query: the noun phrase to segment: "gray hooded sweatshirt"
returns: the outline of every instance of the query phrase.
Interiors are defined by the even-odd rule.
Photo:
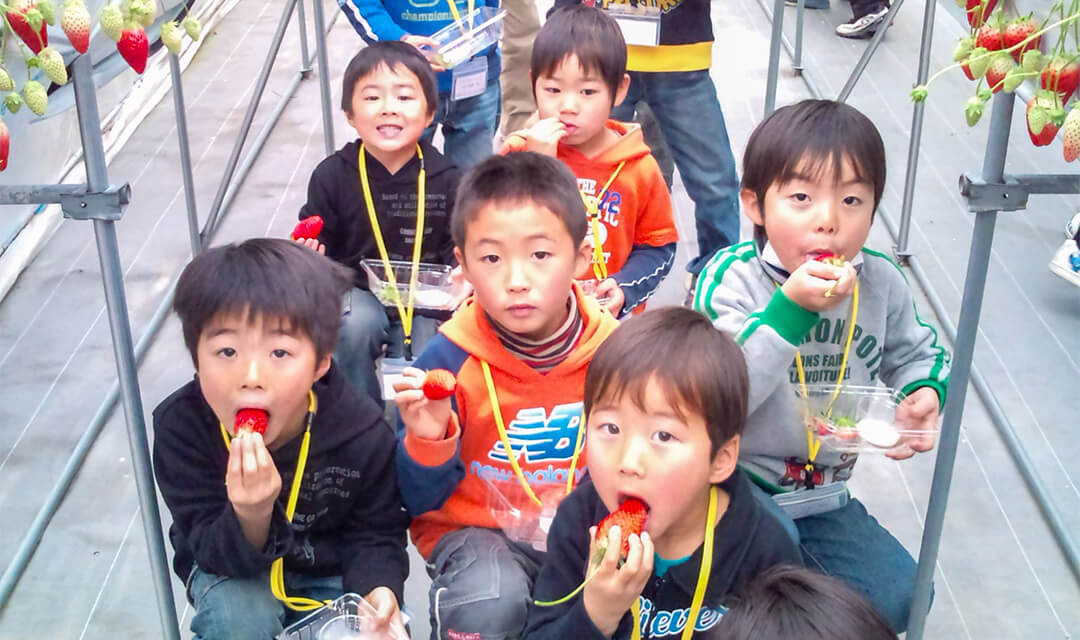
[[[787,298],[779,288],[788,276],[766,243],[761,250],[754,240],[733,245],[714,256],[700,274],[694,297],[694,309],[706,315],[718,329],[728,332],[742,345],[749,372],[749,415],[741,443],[740,463],[758,482],[777,493],[803,487],[803,470],[808,458],[808,441],[796,364],[796,352],[800,352],[807,383],[837,384],[848,332],[853,298],[823,313],[807,311]],[[949,355],[938,343],[936,331],[918,316],[906,279],[897,265],[881,253],[864,248],[853,262],[859,275],[860,296],[856,324],[842,381],[844,385],[886,385],[905,395],[924,385],[935,389],[943,406],[949,370]],[[814,484],[822,484],[849,479],[858,455],[822,446],[814,460]]]

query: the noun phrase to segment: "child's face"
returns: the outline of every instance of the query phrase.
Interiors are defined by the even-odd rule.
[[[538,114],[541,119],[556,118],[566,127],[567,135],[562,141],[577,148],[587,156],[599,151],[604,142],[605,124],[609,117],[613,103],[612,91],[596,71],[586,71],[574,55],[569,55],[563,59],[550,75],[541,76],[535,80],[535,92]],[[615,97],[614,104],[620,103],[625,96],[629,85],[629,77],[625,75]]]
[[[845,158],[838,181],[832,169],[827,169],[815,180],[807,169],[786,184],[774,183],[765,194],[764,206],[760,206],[752,191],[743,190],[741,197],[747,216],[756,224],[764,226],[770,244],[776,252],[786,270],[792,272],[805,262],[823,253],[835,253],[849,260],[853,259],[864,245],[869,233],[874,211],[874,192],[872,184],[858,181],[852,163]]]
[[[354,88],[350,112],[346,114],[348,120],[364,143],[366,149],[375,157],[385,164],[391,164],[399,156],[410,157],[423,131],[431,122],[433,117],[418,78],[403,66],[389,67],[384,64],[358,79]]]
[[[217,418],[232,433],[237,412],[246,408],[262,409],[268,413],[268,426],[263,438],[268,447],[283,444],[300,432],[308,406],[308,390],[330,367],[330,355],[318,360],[312,342],[308,336],[275,319],[257,316],[250,323],[245,314],[217,315],[203,330],[197,346],[199,384],[203,394]]]
[[[533,339],[543,339],[553,334],[568,317],[567,303],[573,277],[584,269],[588,258],[585,245],[576,246],[561,219],[552,211],[531,201],[514,203],[487,203],[467,225],[465,248],[455,248],[455,254],[482,307],[499,325],[516,334]]]
[[[589,474],[602,501],[611,512],[629,497],[638,497],[649,509],[645,529],[653,539],[657,552],[663,557],[673,559],[680,556],[665,555],[673,552],[685,555],[695,549],[703,537],[710,486],[727,478],[733,470],[738,454],[738,437],[732,438],[710,459],[711,445],[703,416],[690,412],[685,413],[685,420],[676,414],[662,386],[650,379],[644,392],[644,407],[639,407],[628,394],[599,401],[588,416],[586,446]]]

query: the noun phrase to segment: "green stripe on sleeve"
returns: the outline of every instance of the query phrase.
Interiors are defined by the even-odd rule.
[[[765,309],[761,313],[761,322],[771,327],[783,338],[792,345],[797,346],[818,321],[819,314],[802,308],[787,297],[780,288],[777,288]]]

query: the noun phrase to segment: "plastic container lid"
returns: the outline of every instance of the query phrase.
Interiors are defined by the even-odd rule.
[[[452,271],[451,266],[419,262],[417,272],[417,284],[413,299],[413,308],[437,310],[454,310],[465,296],[464,285],[452,283],[450,276]],[[382,261],[377,259],[364,259],[361,264],[369,279],[369,287],[371,291],[382,304],[394,308],[398,301],[407,306],[412,265],[409,261],[389,260],[396,282],[396,288],[388,281]]]
[[[926,435],[926,431],[896,424],[895,417],[898,399],[898,393],[891,388],[872,386],[839,385],[829,384],[807,384],[807,396],[803,401],[803,419],[807,425],[822,442],[823,447],[851,453],[864,453],[885,454],[905,449],[909,440]],[[795,385],[796,391],[802,400],[799,386]],[[933,430],[936,438],[937,426]]]
[[[506,11],[485,5],[474,9],[470,14],[461,16],[461,23],[454,22],[430,36],[439,43],[437,51],[425,46],[421,49],[431,62],[450,69],[466,61],[496,44],[502,38],[502,21]]]

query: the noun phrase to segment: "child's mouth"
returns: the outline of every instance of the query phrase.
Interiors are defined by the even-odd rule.
[[[377,127],[376,128],[377,132],[384,137],[391,138],[397,137],[402,132],[403,128],[396,125],[382,125]]]
[[[635,499],[642,503],[645,507],[647,514],[651,512],[651,506],[644,499],[639,496],[627,493],[619,493],[617,496],[617,505],[620,506],[626,501],[631,499]]]

